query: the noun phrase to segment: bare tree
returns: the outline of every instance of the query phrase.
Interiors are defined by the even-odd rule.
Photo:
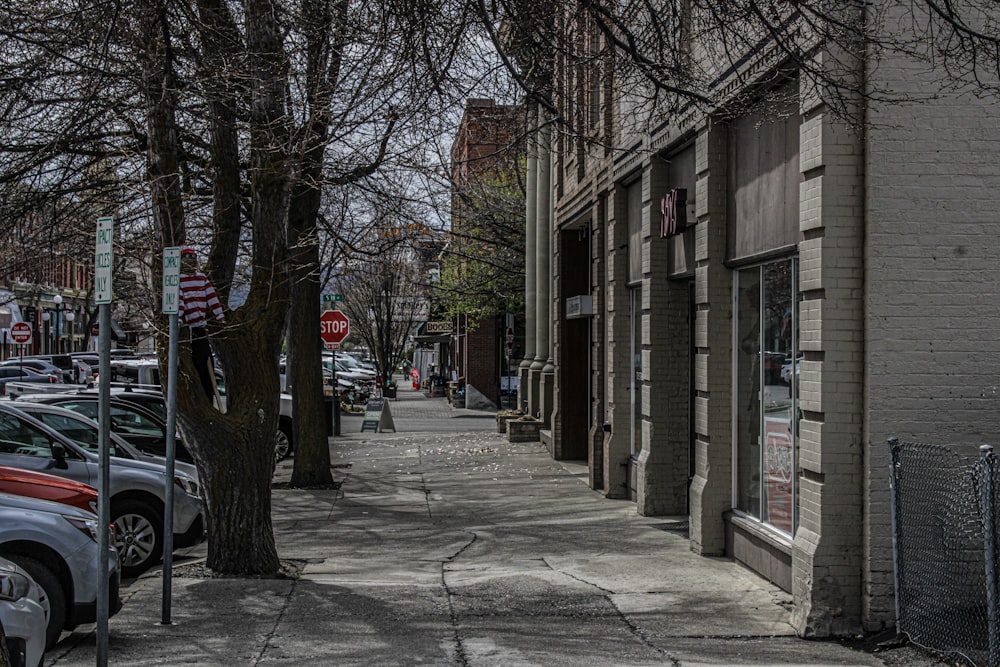
[[[379,374],[386,382],[401,361],[417,324],[419,314],[426,311],[428,294],[423,282],[422,265],[406,237],[406,228],[388,227],[381,230],[370,241],[378,248],[366,257],[358,257],[347,262],[336,280],[337,287],[345,296],[343,309],[350,319],[352,335],[360,338],[375,358]]]

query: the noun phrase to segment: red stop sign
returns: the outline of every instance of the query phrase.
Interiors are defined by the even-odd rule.
[[[32,331],[30,325],[24,322],[18,322],[10,327],[10,334],[15,343],[24,345],[30,343],[32,339]]]
[[[321,330],[321,336],[324,342],[329,345],[338,345],[349,335],[349,320],[345,314],[339,310],[329,310],[322,313],[320,318]]]

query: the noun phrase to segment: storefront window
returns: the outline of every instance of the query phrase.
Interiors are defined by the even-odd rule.
[[[739,271],[736,276],[737,301],[736,398],[736,508],[786,533],[793,534],[797,516],[797,492],[795,474],[797,457],[798,409],[798,297],[795,286],[796,260],[789,259]]]

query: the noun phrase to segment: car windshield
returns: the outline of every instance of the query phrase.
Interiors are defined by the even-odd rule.
[[[111,422],[110,429],[116,433],[123,435],[127,441],[129,435],[140,436],[165,437],[163,427],[153,419],[135,409],[130,408],[119,405],[111,405],[110,410]],[[59,404],[94,420],[97,420],[98,401],[67,401]]]

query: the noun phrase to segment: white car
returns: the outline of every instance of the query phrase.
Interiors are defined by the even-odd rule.
[[[790,383],[793,376],[793,365],[791,357],[786,357],[780,369],[780,378],[783,383],[788,384]],[[799,375],[802,359],[802,355],[799,355],[794,366],[794,375],[797,379]]]
[[[97,580],[100,573],[97,518],[94,514],[69,505],[22,496],[0,493],[0,556],[12,561],[25,570],[37,584],[49,607],[49,616],[45,634],[45,648],[50,649],[58,642],[62,630],[71,630],[81,624],[97,622]],[[119,560],[117,549],[111,545],[105,555],[108,576],[109,614],[113,615],[121,609]]]
[[[41,667],[45,646],[49,611],[48,602],[40,588],[27,572],[11,561],[0,557],[0,622],[3,626],[12,665],[24,665],[28,667]]]

